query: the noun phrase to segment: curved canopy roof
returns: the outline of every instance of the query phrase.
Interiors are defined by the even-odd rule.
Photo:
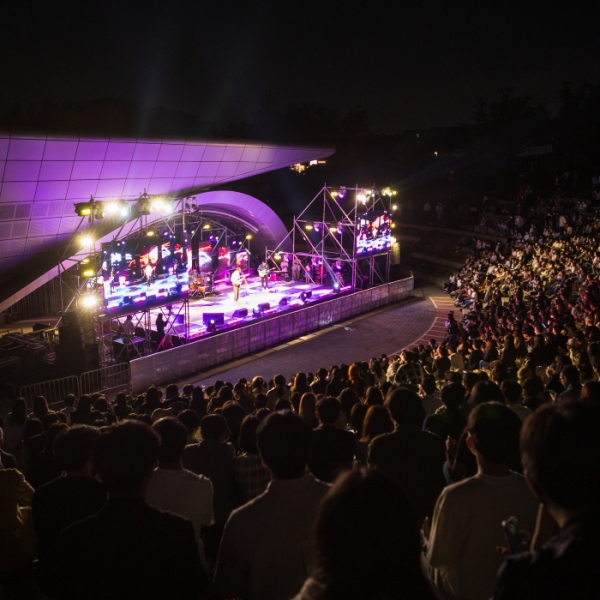
[[[88,221],[74,213],[74,203],[88,201],[92,195],[97,200],[135,200],[145,191],[151,195],[163,194],[180,197],[196,194],[196,204],[208,212],[225,213],[250,223],[267,243],[278,244],[287,234],[280,220],[271,209],[257,199],[246,195],[228,191],[200,192],[208,186],[220,184],[331,155],[334,149],[281,146],[257,143],[186,140],[160,140],[65,138],[0,134],[0,312],[57,274],[59,265],[67,266],[78,257],[73,238],[87,228]],[[103,223],[103,235],[109,240],[115,232],[125,235],[131,227],[115,221],[113,225]]]

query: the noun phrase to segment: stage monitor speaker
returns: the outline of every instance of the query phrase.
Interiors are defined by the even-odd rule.
[[[265,303],[261,303],[257,305],[258,309],[262,312],[266,311],[270,309],[270,303],[266,302]]]
[[[288,305],[289,300],[288,297],[284,297],[280,299],[279,304],[280,307],[284,307]]]
[[[183,314],[179,314],[175,315],[175,323],[178,324],[184,324],[185,320],[185,315]]]
[[[232,318],[244,318],[248,316],[248,309],[246,308],[239,308],[241,309],[236,309],[232,315]]]
[[[202,317],[203,323],[207,327],[210,321],[214,321],[216,326],[220,326],[224,325],[224,313],[203,313]]]

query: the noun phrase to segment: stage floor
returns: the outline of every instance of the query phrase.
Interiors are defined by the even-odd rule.
[[[201,299],[189,298],[189,323],[187,330],[184,324],[169,323],[165,331],[182,337],[186,336],[189,341],[214,332],[208,330],[203,318],[204,313],[223,313],[224,324],[217,327],[217,331],[221,331],[250,322],[266,316],[291,310],[304,304],[300,294],[307,295],[306,302],[315,302],[326,298],[334,294],[334,288],[311,283],[291,281],[271,281],[269,290],[262,290],[260,277],[247,277],[247,283],[242,286],[239,301],[234,303],[232,286],[221,283],[216,286],[216,294]],[[150,311],[153,330],[159,313],[165,314],[165,306]],[[248,313],[246,317],[234,316],[235,310],[247,309]],[[253,311],[260,305],[270,304],[268,308],[264,307],[259,315],[255,315]],[[349,289],[335,291],[346,293]]]

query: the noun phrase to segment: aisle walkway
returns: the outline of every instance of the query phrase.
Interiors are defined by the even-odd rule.
[[[367,361],[372,357],[379,357],[383,353],[390,356],[407,347],[412,347],[420,343],[426,344],[432,337],[439,341],[445,338],[444,320],[450,307],[454,308],[451,299],[443,294],[438,287],[429,286],[416,288],[414,297],[398,305],[387,307],[290,342],[198,375],[185,381],[199,385],[210,385],[218,378],[235,383],[241,377],[251,378],[258,374],[268,379],[280,372],[288,379],[296,372],[314,372],[319,367],[328,367],[334,364],[350,364],[356,360]]]

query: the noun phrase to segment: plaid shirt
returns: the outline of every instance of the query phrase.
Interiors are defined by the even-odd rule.
[[[270,480],[270,474],[266,467],[262,464],[261,457],[257,454],[244,454],[236,457],[234,464],[234,481],[237,494],[242,504],[246,503],[265,491]]]
[[[420,385],[423,377],[423,372],[419,363],[413,362],[409,362],[401,365],[396,373],[395,379],[395,383],[400,384],[408,384],[417,387]]]

